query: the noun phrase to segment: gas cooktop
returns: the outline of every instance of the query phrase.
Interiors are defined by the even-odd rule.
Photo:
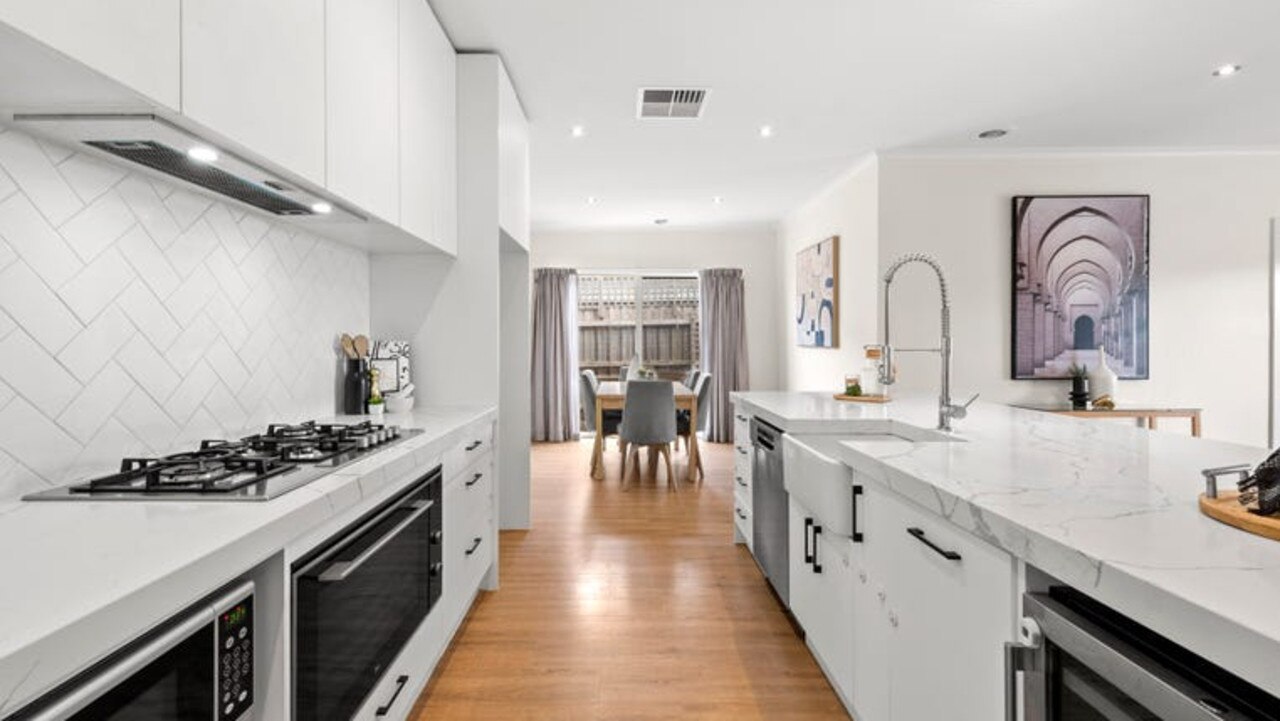
[[[234,440],[205,440],[198,449],[155,458],[123,458],[118,472],[27,496],[23,500],[165,500],[260,501],[278,497],[332,472],[345,465],[423,431],[364,422],[353,424],[322,424],[311,421],[298,424],[271,424],[265,432]]]

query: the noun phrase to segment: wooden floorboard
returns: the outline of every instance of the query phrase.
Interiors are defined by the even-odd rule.
[[[679,493],[667,490],[665,472],[619,487],[620,456],[612,445],[606,455],[606,480],[594,481],[589,477],[590,443],[535,444],[532,457],[533,530],[501,534],[501,590],[481,595],[411,716],[414,720],[521,719],[573,720],[616,719],[840,719],[848,717],[800,638],[796,636],[746,549],[732,544],[732,445],[703,444],[706,481],[700,486],[681,480]]]

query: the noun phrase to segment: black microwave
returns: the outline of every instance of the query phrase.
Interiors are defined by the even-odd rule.
[[[101,661],[10,718],[14,720],[128,721],[245,721],[254,718],[254,632],[253,583],[246,582],[182,612],[118,652]]]

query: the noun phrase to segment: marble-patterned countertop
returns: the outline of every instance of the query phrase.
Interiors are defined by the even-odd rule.
[[[1204,486],[1200,469],[1236,463],[1257,463],[1268,455],[1266,449],[1149,431],[1105,421],[1080,420],[988,403],[975,403],[967,418],[955,421],[954,442],[859,441],[855,434],[893,432],[895,427],[934,428],[937,400],[916,397],[878,406],[835,402],[828,393],[735,393],[735,400],[787,431],[849,436],[823,446],[863,476],[872,478],[983,539],[1088,594],[1274,694],[1280,695],[1280,544],[1230,528],[1200,514],[1196,501]]]
[[[403,483],[403,475],[438,458],[468,425],[494,414],[492,407],[427,409],[387,416],[385,422],[425,431],[277,498],[263,502],[136,501],[12,502],[0,505],[0,688],[0,716],[6,715],[177,611],[247,571],[336,516],[393,493],[392,484]]]

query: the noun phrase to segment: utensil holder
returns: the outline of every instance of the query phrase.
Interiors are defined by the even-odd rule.
[[[368,371],[368,361],[364,359],[347,359],[344,381],[343,404],[343,413],[350,415],[359,415],[366,413],[366,404],[370,390],[370,383]]]
[[[1073,410],[1087,410],[1089,398],[1089,382],[1087,377],[1076,376],[1072,378],[1072,389],[1069,395]]]

